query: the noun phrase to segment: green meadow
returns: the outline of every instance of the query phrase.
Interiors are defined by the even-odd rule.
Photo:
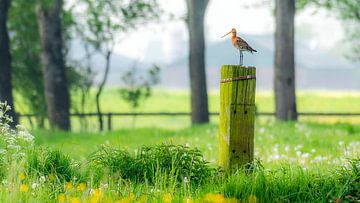
[[[177,202],[357,202],[360,198],[360,118],[324,117],[301,117],[299,122],[280,122],[271,117],[260,116],[255,119],[255,160],[249,169],[240,169],[234,173],[228,174],[218,168],[218,116],[212,116],[210,124],[191,126],[189,117],[154,117],[120,117],[113,120],[113,131],[98,132],[96,118],[89,119],[87,129],[80,129],[78,121],[73,119],[74,132],[67,132],[32,129],[33,141],[24,143],[19,141],[19,149],[9,149],[10,154],[2,153],[0,198],[1,202]],[[360,112],[360,93],[316,92],[299,92],[297,101],[299,112]],[[140,106],[137,112],[189,112],[189,93],[182,91],[156,90],[151,98]],[[116,89],[107,89],[104,95],[102,106],[104,112],[132,112],[128,105],[117,96]],[[272,93],[259,91],[256,98],[258,112],[273,112],[274,105]],[[209,92],[210,112],[218,112],[219,96],[217,92]],[[94,108],[92,103],[88,103],[87,109],[92,112]]]
[[[120,112],[190,112],[190,96],[188,91],[182,90],[154,90],[151,97],[147,100],[143,101],[137,109],[132,109],[129,104],[122,99],[117,89],[113,88],[107,88],[104,92],[101,98],[101,108],[103,113]],[[315,112],[338,113],[360,113],[360,92],[351,92],[307,91],[301,91],[297,93],[297,102],[298,112]],[[141,117],[124,116],[120,117],[113,117],[113,129],[134,128],[151,128],[182,129],[192,126],[189,117],[185,116],[179,116],[175,117],[169,116],[149,116]],[[325,123],[349,123],[360,124],[360,116],[339,117],[333,116],[329,117],[319,116],[299,116],[300,122]],[[273,93],[268,91],[258,91],[256,95],[256,106],[258,112],[274,112],[274,100]],[[209,99],[209,112],[218,112],[220,103],[218,91],[213,90],[208,93]],[[98,128],[97,117],[88,117],[85,129],[88,132],[96,132]],[[91,98],[86,100],[85,108],[87,113],[96,112],[94,98],[94,91],[90,93]],[[77,132],[81,130],[79,117],[72,117],[72,129]],[[79,112],[79,97],[74,96],[72,100],[73,105],[72,112]],[[32,112],[25,105],[17,103],[16,108],[22,113]],[[218,123],[218,116],[210,116],[211,123],[215,125]],[[31,130],[31,127],[27,118],[22,118],[22,123]],[[261,116],[257,118],[263,120],[274,119],[271,117]],[[104,123],[106,128],[107,121],[105,116]]]

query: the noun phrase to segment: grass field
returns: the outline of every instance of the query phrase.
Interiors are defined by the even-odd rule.
[[[129,105],[122,100],[116,89],[106,89],[102,97],[101,109],[104,113],[111,112],[131,112],[135,111],[140,112],[190,112],[190,99],[189,92],[182,90],[155,90],[152,97],[141,104],[139,108],[135,110],[131,109]],[[336,92],[315,91],[311,92],[297,92],[297,102],[298,112],[324,112],[335,113],[339,112],[344,113],[360,113],[360,92]],[[148,117],[137,117],[135,120],[135,127],[178,129],[186,128],[191,126],[190,119],[186,116],[173,117],[161,116],[150,116]],[[305,122],[328,123],[355,123],[360,124],[360,117],[324,117],[320,116],[314,117],[302,116],[298,119]],[[274,100],[272,92],[264,91],[259,91],[256,96],[256,104],[258,112],[274,112]],[[113,129],[132,128],[134,123],[134,117],[113,117]],[[210,112],[219,112],[219,93],[216,91],[209,91],[209,108]],[[87,131],[93,132],[98,129],[97,117],[87,118]],[[72,126],[74,131],[80,131],[80,125],[79,118],[72,118]],[[87,112],[95,112],[95,105],[93,101],[89,100],[86,105]],[[16,107],[22,113],[26,113],[31,112],[24,105],[17,104]],[[218,121],[218,116],[211,116],[211,122],[216,125]],[[23,117],[22,123],[29,128],[31,128],[27,119]],[[75,97],[73,100],[73,112],[78,109]],[[272,117],[258,117],[262,120],[267,120]]]
[[[86,171],[93,170],[91,158],[93,153],[102,145],[110,149],[123,149],[132,154],[136,153],[143,145],[155,147],[163,143],[187,146],[200,149],[206,161],[210,162],[209,166],[216,168],[218,147],[217,140],[218,126],[213,124],[181,129],[141,128],[117,130],[113,132],[97,133],[70,133],[39,130],[33,131],[35,138],[35,148],[43,147],[51,149],[60,149],[62,154],[68,154],[80,175],[66,181],[59,178],[54,181],[53,172],[36,175],[26,172],[26,164],[22,164],[25,169],[13,169],[11,176],[2,184],[7,184],[11,181],[13,188],[10,194],[6,186],[0,189],[0,196],[1,200],[8,202],[18,198],[31,202],[45,201],[72,202],[218,202],[332,202],[340,201],[349,202],[359,200],[359,186],[360,126],[351,124],[286,123],[270,121],[256,121],[255,140],[255,156],[265,168],[259,167],[251,174],[241,171],[229,176],[220,174],[209,176],[205,182],[199,185],[191,185],[185,181],[177,182],[167,174],[154,174],[155,182],[143,182],[131,181],[109,174],[102,178],[99,183],[95,181],[95,175]],[[108,155],[98,160],[106,160],[108,156],[114,158],[100,169],[107,171],[106,166],[116,163],[121,169],[121,163],[129,163],[116,155],[115,150],[110,150]],[[61,160],[55,163],[61,165]],[[131,169],[131,164],[125,166]],[[61,171],[56,175],[61,177]],[[350,159],[356,160],[351,164]],[[165,156],[160,153],[158,157]],[[56,160],[61,159],[58,155]],[[176,160],[170,159],[171,163]],[[47,152],[40,152],[46,155]],[[35,183],[36,187],[32,188]]]
[[[354,158],[360,155],[360,125],[344,124],[288,123],[284,123],[271,121],[259,122],[256,123],[255,136],[255,156],[260,159],[266,167],[271,167],[282,162],[286,162],[299,164],[305,167],[314,167],[344,164],[346,158]],[[64,132],[34,131],[36,145],[54,148],[59,148],[65,153],[78,160],[83,160],[95,150],[96,146],[102,145],[108,145],[129,150],[133,152],[143,145],[154,145],[164,143],[180,144],[198,148],[202,151],[206,160],[215,165],[216,163],[218,151],[218,126],[211,124],[176,130],[149,128],[124,129],[111,132],[97,133],[68,133]]]
[[[133,128],[133,118],[119,118],[114,121],[117,131],[97,133],[96,120],[89,122],[88,132],[65,132],[33,129],[34,143],[19,144],[20,148],[16,153],[9,151],[9,156],[1,150],[0,175],[1,179],[0,202],[158,202],[334,202],[357,202],[360,198],[360,125],[357,118],[322,118],[325,120],[301,118],[299,122],[277,122],[273,118],[257,117],[255,125],[255,153],[256,161],[252,171],[240,170],[231,175],[217,171],[218,139],[217,117],[213,117],[210,125],[190,126],[189,118],[184,117],[174,118],[170,117],[160,118],[156,117],[142,118],[138,117]],[[306,112],[314,111],[321,112],[360,112],[360,93],[300,92],[298,96],[299,111]],[[151,112],[164,111],[168,112],[189,111],[188,93],[181,91],[156,91],[153,97],[142,106],[141,111]],[[129,111],[126,104],[114,95],[114,90],[108,90],[104,96],[103,111]],[[271,93],[263,92],[256,97],[259,111],[273,112],[273,99]],[[210,109],[215,112],[218,108],[218,94],[210,92]],[[196,157],[190,156],[195,148],[199,149],[207,164],[200,161],[193,162]],[[188,147],[171,148],[175,145]],[[141,146],[148,146],[148,152]],[[197,167],[191,167],[195,162]]]
[[[312,91],[301,91],[297,93],[297,103],[299,112],[360,112],[360,92],[344,92]],[[143,103],[139,109],[140,111],[153,112],[163,111],[168,112],[190,112],[190,96],[188,91],[182,90],[155,90],[152,97]],[[131,111],[128,104],[123,101],[116,89],[107,89],[104,93],[102,99],[102,109],[106,112],[127,112]],[[258,91],[256,95],[256,104],[259,112],[274,112],[274,100],[273,93],[268,91]],[[209,92],[209,110],[212,112],[218,112],[220,103],[219,98],[219,92],[214,90]],[[95,104],[90,102],[87,109],[95,111]]]

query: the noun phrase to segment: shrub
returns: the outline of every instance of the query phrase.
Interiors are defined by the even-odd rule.
[[[61,182],[67,182],[72,180],[78,174],[74,167],[74,165],[71,160],[69,156],[62,154],[60,150],[53,150],[38,148],[40,149],[33,149],[28,151],[27,156],[26,170],[28,174],[34,175],[55,180],[59,180]]]
[[[188,147],[180,145],[165,145],[160,145],[149,147],[144,146],[140,148],[136,154],[132,156],[131,154],[126,151],[103,146],[90,156],[91,163],[95,165],[96,168],[102,168],[110,173],[109,175],[114,176],[118,176],[123,179],[127,179],[133,181],[142,182],[149,181],[150,183],[154,183],[159,175],[165,177],[176,178],[177,182],[188,182],[191,184],[200,184],[206,182],[213,174],[215,170],[209,166],[198,149],[192,149]]]
[[[360,158],[354,158],[356,159],[351,159],[350,158],[348,167],[343,167],[339,172],[340,178],[341,176],[341,181],[343,184],[343,194],[342,196],[346,203],[347,202],[355,202],[359,200],[360,194]]]
[[[99,180],[104,173],[108,173],[112,176],[116,176],[116,175],[120,176],[124,179],[138,180],[139,175],[136,170],[138,166],[136,165],[137,163],[134,157],[130,155],[127,151],[108,147],[102,146],[96,151],[91,156],[90,154],[91,166],[95,166],[94,170],[96,174],[95,183]]]
[[[207,179],[209,179],[214,171],[203,158],[201,152],[197,149],[192,149],[186,146],[180,145],[161,145],[150,147],[142,147],[137,154],[136,158],[142,166],[144,175],[148,180],[152,180],[160,170],[164,174],[177,177],[178,182],[187,181],[196,184],[206,182]]]

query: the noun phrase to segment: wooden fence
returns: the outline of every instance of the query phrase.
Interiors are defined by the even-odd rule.
[[[130,112],[105,112],[107,113],[102,113],[102,116],[107,118],[107,122],[108,130],[112,130],[112,123],[113,117],[121,117],[148,116],[171,116],[169,117],[176,116],[191,116],[191,112],[138,112],[134,113]],[[360,117],[360,113],[343,113],[321,112],[299,112],[297,116],[300,116],[319,117],[317,116],[325,117]],[[71,113],[70,116],[73,117],[83,118],[90,117],[96,117],[99,115],[96,113]],[[21,119],[26,118],[30,120],[34,117],[39,116],[35,114],[18,114],[20,120]],[[256,112],[255,115],[258,116],[275,116],[275,112]],[[209,115],[212,116],[219,116],[219,112],[210,112]]]

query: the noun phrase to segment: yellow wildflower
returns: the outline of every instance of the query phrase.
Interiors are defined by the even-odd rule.
[[[169,144],[173,144],[173,138],[172,137],[168,139]]]
[[[257,197],[254,195],[250,195],[248,198],[248,202],[251,203],[256,203],[257,201]]]
[[[209,193],[205,195],[203,199],[205,201],[203,202],[217,203],[221,203],[226,202],[224,196],[221,194],[215,194]]]
[[[92,190],[92,196],[95,196],[99,197],[103,194],[102,193],[101,189],[97,188],[97,189]]]
[[[237,199],[235,198],[226,198],[226,203],[239,203],[241,202]]]
[[[141,195],[139,201],[141,203],[146,203],[147,201],[147,197],[145,195]]]
[[[86,184],[84,183],[79,183],[79,185],[77,187],[78,190],[83,191],[86,189]]]
[[[135,195],[131,193],[130,194],[129,192],[128,197],[130,200],[135,200]]]
[[[58,195],[58,199],[57,197],[59,203],[64,203],[66,199],[66,198],[65,194],[62,193]]]
[[[81,203],[81,202],[80,198],[76,197],[71,197],[70,199],[70,203]]]
[[[165,194],[164,194],[162,199],[163,201],[163,202],[167,203],[171,203],[172,201],[172,195],[169,193]]]
[[[54,174],[49,174],[48,177],[49,180],[52,181],[56,178],[55,177]]]
[[[73,186],[71,182],[67,182],[66,184],[65,182],[65,190],[70,190],[74,187]]]
[[[20,191],[23,192],[28,192],[29,189],[28,185],[24,184],[21,184],[20,187]]]
[[[185,198],[183,202],[186,203],[193,203],[194,201],[189,197],[187,198]]]
[[[25,173],[21,173],[20,176],[20,180],[25,180],[27,176],[26,175]]]
[[[97,188],[99,189],[95,189],[91,191],[91,195],[90,200],[91,203],[95,203],[100,202],[101,196],[102,196],[102,192],[101,189]]]
[[[130,203],[134,202],[135,198],[135,195],[131,193],[129,193],[129,195],[123,199],[116,201],[116,203]]]

